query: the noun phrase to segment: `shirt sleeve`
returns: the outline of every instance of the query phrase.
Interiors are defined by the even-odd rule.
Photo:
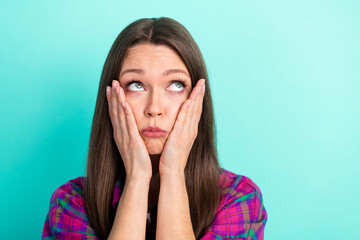
[[[267,213],[264,206],[261,192],[257,185],[248,178],[243,176],[236,179],[233,191],[229,191],[222,201],[213,221],[211,226],[206,230],[204,234],[200,239],[203,240],[239,239],[244,240],[264,240],[264,228],[267,221]]]
[[[51,197],[49,211],[46,217],[42,235],[42,239],[99,239],[90,225],[87,216],[84,205],[84,201],[81,195],[82,191],[76,184],[68,182],[54,191]]]

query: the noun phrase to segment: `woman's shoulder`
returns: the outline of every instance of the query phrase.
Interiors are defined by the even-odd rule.
[[[233,194],[234,194],[234,191],[238,193],[241,192],[245,194],[245,193],[254,192],[261,192],[259,187],[258,186],[253,180],[248,177],[244,175],[237,174],[226,169],[222,168],[222,172],[220,176],[220,186],[222,189],[224,193]]]
[[[55,189],[55,190],[52,194],[51,199],[51,203],[58,203],[59,200],[69,199],[74,200],[79,200],[83,201],[83,193],[84,183],[85,177],[81,176],[76,178],[69,180]]]
[[[222,168],[222,172],[220,178],[220,186],[222,190],[221,201],[217,213],[227,213],[231,207],[234,211],[237,209],[243,213],[243,222],[251,222],[256,221],[267,216],[258,216],[266,213],[263,202],[263,198],[262,193],[259,187],[253,180],[248,177],[244,175],[237,174],[226,169]]]
[[[85,177],[78,177],[68,181],[57,188],[52,194],[50,202],[49,210],[46,217],[43,229],[42,239],[67,239],[70,235],[73,237],[79,237],[89,236],[93,237],[96,236],[94,230],[90,226],[87,215],[83,195],[83,190]]]
[[[267,213],[264,206],[261,192],[257,184],[254,183],[249,177],[232,172],[223,168],[222,169],[219,184],[222,192],[221,199],[218,209],[217,209],[212,223],[201,240],[233,238],[231,239],[263,239],[264,227],[267,220]]]

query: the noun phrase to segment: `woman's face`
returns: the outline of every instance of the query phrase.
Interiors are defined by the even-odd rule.
[[[181,106],[190,95],[192,88],[189,73],[184,63],[174,50],[165,45],[156,45],[147,43],[134,46],[128,49],[127,55],[126,55],[118,78],[121,86],[124,90],[127,101],[131,107],[138,127],[139,133],[143,139],[149,154],[161,154],[168,136],[172,129]],[[161,128],[167,132],[165,136],[159,137],[152,137],[144,136],[142,130],[150,126]],[[181,81],[185,82],[185,87]]]

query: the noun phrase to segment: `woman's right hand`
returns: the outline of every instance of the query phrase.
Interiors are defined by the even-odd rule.
[[[139,133],[137,125],[131,107],[126,101],[124,92],[117,80],[112,80],[112,87],[108,86],[106,88],[106,92],[109,108],[109,113],[113,128],[113,136],[123,161],[126,172],[126,177],[135,178],[145,178],[150,181],[152,174],[152,170],[151,161],[145,144]],[[124,108],[122,104],[124,104]]]

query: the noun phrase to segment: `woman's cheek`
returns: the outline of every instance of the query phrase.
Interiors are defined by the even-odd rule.
[[[145,104],[146,98],[141,94],[134,92],[127,91],[126,93],[125,91],[125,98],[128,103],[133,106],[140,106],[137,104],[143,105]]]

